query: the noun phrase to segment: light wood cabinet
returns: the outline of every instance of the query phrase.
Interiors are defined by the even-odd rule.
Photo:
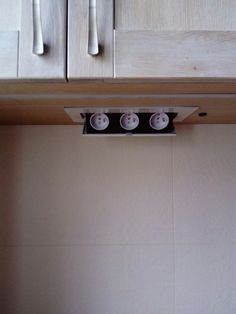
[[[66,73],[66,7],[67,9],[66,0],[40,0],[41,14],[41,21],[42,33],[44,48],[44,55],[36,55],[32,53],[33,37],[33,27],[32,0],[22,0],[21,11],[21,25],[19,47],[19,77],[29,79],[65,79]]]
[[[0,79],[15,79],[17,78],[18,66],[18,32],[16,31],[0,31]]]
[[[0,79],[50,80],[117,79],[218,79],[236,79],[236,0],[92,0],[0,0]],[[35,54],[34,47],[40,51]]]
[[[20,0],[7,0],[9,1],[0,0],[0,79],[16,79],[18,74],[18,54],[19,36],[20,18],[19,14],[20,10]]]
[[[68,76],[69,80],[77,79],[100,78],[113,78],[113,0],[99,0],[95,1],[83,0],[68,0]],[[93,55],[89,54],[89,35],[93,38],[97,36],[98,42],[98,48],[99,50],[97,55]],[[98,29],[93,29],[94,25],[89,24],[89,15],[92,10],[96,17],[96,21],[94,21]]]
[[[66,79],[66,40],[67,0],[0,0],[0,79],[43,79],[62,80]],[[40,45],[39,40],[44,50],[37,54],[33,53],[33,46]]]
[[[129,0],[115,0],[115,7],[114,64],[114,76],[117,78],[236,78],[236,0]]]

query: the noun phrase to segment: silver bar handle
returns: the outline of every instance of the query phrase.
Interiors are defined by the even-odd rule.
[[[97,25],[97,15],[96,0],[89,0],[89,15],[88,42],[88,54],[92,56],[95,56],[99,54],[98,34]]]
[[[41,15],[40,0],[32,0],[32,4],[33,22],[33,46],[32,53],[39,56],[44,54],[44,47],[42,30]]]

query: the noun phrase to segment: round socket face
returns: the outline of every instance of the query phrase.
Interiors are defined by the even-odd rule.
[[[134,113],[125,113],[121,116],[120,120],[120,124],[123,129],[130,131],[136,128],[139,124],[139,117]]]
[[[104,130],[108,127],[109,123],[109,119],[107,115],[103,113],[94,113],[90,118],[90,124],[95,130],[100,131]]]
[[[154,113],[150,118],[149,123],[152,128],[156,130],[161,130],[167,127],[169,123],[169,118],[167,114],[165,113]]]

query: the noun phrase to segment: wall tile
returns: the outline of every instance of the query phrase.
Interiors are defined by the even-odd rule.
[[[226,245],[209,244],[203,245],[189,245],[179,244],[176,245],[175,256],[176,265],[175,270],[175,276],[176,280],[175,293],[176,314],[199,314],[197,313],[206,314],[212,313],[217,314],[235,314],[236,312],[236,245],[224,244]]]
[[[85,314],[127,314],[131,313],[144,314],[153,314],[159,312],[165,314],[173,314],[174,296],[173,250],[172,246],[150,245],[152,246],[88,246],[56,247],[30,247],[4,248],[0,249],[0,272],[1,276],[0,295],[0,305],[1,313],[8,314],[40,314],[44,313],[51,314],[72,314],[76,313]]]
[[[98,139],[80,137],[78,127],[0,127],[0,175],[1,179],[0,200],[0,245],[13,245],[13,247],[0,247],[0,313],[9,314],[47,313],[112,314],[154,314],[158,313],[165,314],[236,314],[236,308],[236,167],[236,127],[232,125],[202,126],[178,126],[178,136],[174,138],[108,138]],[[172,142],[173,146],[173,179],[172,174]],[[172,204],[172,179],[173,183],[173,200]]]
[[[1,206],[0,211],[0,244],[4,245],[65,244],[86,244],[169,243],[173,242],[171,188],[171,140],[167,138],[86,138],[80,135],[80,128],[67,126],[61,127],[54,126],[42,127],[28,127],[0,128],[1,149],[1,173],[2,181],[6,183],[0,191]]]
[[[173,174],[174,186],[175,243],[216,243],[235,242],[236,238],[236,135],[236,128],[232,125],[218,125],[202,126],[183,127],[179,127],[178,131],[178,135],[173,141],[174,145],[173,152],[174,170]]]

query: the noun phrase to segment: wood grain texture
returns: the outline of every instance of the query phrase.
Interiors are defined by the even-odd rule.
[[[46,82],[31,82],[30,84],[25,82],[1,82],[0,87],[0,97],[4,96],[5,97],[12,96],[16,98],[22,95],[26,95],[29,97],[37,95],[49,95],[53,96],[80,95],[85,97],[93,95],[97,96],[104,95],[110,96],[111,95],[154,95],[169,94],[167,95],[178,94],[236,94],[236,80],[220,80],[215,79],[211,80],[207,79],[183,80],[146,80],[125,80],[95,81],[91,80],[72,82]]]
[[[116,15],[116,30],[181,30],[185,31],[196,30],[210,30],[214,31],[221,30],[236,30],[236,0],[144,0],[117,0],[115,13]]]
[[[0,79],[16,79],[17,77],[18,61],[18,32],[16,31],[11,31],[7,32],[0,32]]]
[[[95,78],[109,78],[113,77],[113,0],[103,0],[97,1],[97,15],[98,39],[100,47],[100,51],[99,55],[93,57],[88,54],[88,12],[89,2],[82,0],[69,0],[69,22],[68,45],[68,79]]]
[[[0,98],[0,124],[8,124],[12,125],[21,124],[73,124],[64,111],[64,107],[120,107],[171,106],[198,106],[199,110],[185,120],[182,124],[236,124],[236,94],[214,95],[200,94],[188,94],[186,95],[165,95],[147,96],[133,95],[133,97],[122,95],[114,97],[88,97],[83,98],[69,97],[63,97],[59,96],[54,98],[45,97],[37,95],[33,98],[25,98],[23,94],[21,98],[12,98],[8,97]],[[201,112],[206,112],[208,116],[202,117],[197,116]]]
[[[20,29],[20,19],[21,13],[20,15],[21,9],[21,0],[0,0],[0,31],[19,31]]]
[[[115,78],[194,78],[198,77],[209,78],[236,78],[236,32],[174,32],[126,31],[115,32]]]
[[[24,79],[65,79],[66,59],[66,0],[41,0],[41,17],[43,33],[43,38],[45,46],[45,54],[41,56],[32,55],[33,35],[32,6],[31,1],[26,0],[22,0],[21,28],[19,52],[19,78]]]

